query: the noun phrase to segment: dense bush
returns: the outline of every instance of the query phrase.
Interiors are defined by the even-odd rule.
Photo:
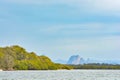
[[[4,70],[49,70],[64,69],[69,69],[73,67],[65,66],[67,65],[57,64],[53,63],[48,57],[44,56],[39,56],[37,55],[33,52],[30,53],[25,50],[24,48],[17,46],[9,46],[11,47],[6,47],[2,48],[1,46],[0,51],[0,68]]]

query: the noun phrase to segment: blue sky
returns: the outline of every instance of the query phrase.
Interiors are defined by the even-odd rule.
[[[103,59],[119,59],[120,57],[120,5],[120,1],[118,0],[112,1],[114,0],[62,0],[58,1],[54,0],[0,0],[0,45],[3,46],[15,45],[19,45],[27,49],[27,51],[33,51],[37,53],[39,55],[43,54],[48,56],[53,60],[60,59],[67,60],[71,55],[78,54],[82,57],[86,58]]]

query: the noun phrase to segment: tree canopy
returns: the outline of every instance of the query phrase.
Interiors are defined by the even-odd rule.
[[[13,45],[15,46],[5,47],[0,47],[0,68],[4,70],[49,70],[64,69],[71,69],[72,67],[66,65],[53,63],[48,57],[43,55],[41,56],[36,55],[36,53],[32,52],[28,52],[23,48],[17,45]]]

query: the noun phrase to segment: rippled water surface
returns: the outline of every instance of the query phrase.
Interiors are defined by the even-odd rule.
[[[120,80],[120,70],[60,70],[56,71],[1,71],[0,74],[0,80]]]

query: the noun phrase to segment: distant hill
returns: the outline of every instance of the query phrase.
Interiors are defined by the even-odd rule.
[[[49,70],[64,69],[69,69],[73,68],[62,64],[57,64],[52,62],[51,59],[50,59],[46,56],[42,55],[42,56],[35,55],[37,54],[33,52],[28,52],[23,48],[17,45],[13,45],[15,46],[5,47],[0,47],[0,69],[7,70]]]
[[[69,59],[67,63],[68,65],[73,67],[75,69],[120,69],[120,63],[119,65],[120,61],[116,61],[106,60],[98,60],[88,59],[86,60],[81,57],[78,55],[72,55]]]
[[[89,64],[93,63],[106,64],[120,64],[120,60],[105,60],[91,59],[87,58],[89,59],[85,59],[81,57],[78,55],[72,55],[69,59],[67,63],[68,64],[76,65],[83,64]]]
[[[83,64],[84,63],[84,59],[82,58],[78,55],[74,55],[70,57],[67,63],[68,64],[75,64],[73,65]]]

